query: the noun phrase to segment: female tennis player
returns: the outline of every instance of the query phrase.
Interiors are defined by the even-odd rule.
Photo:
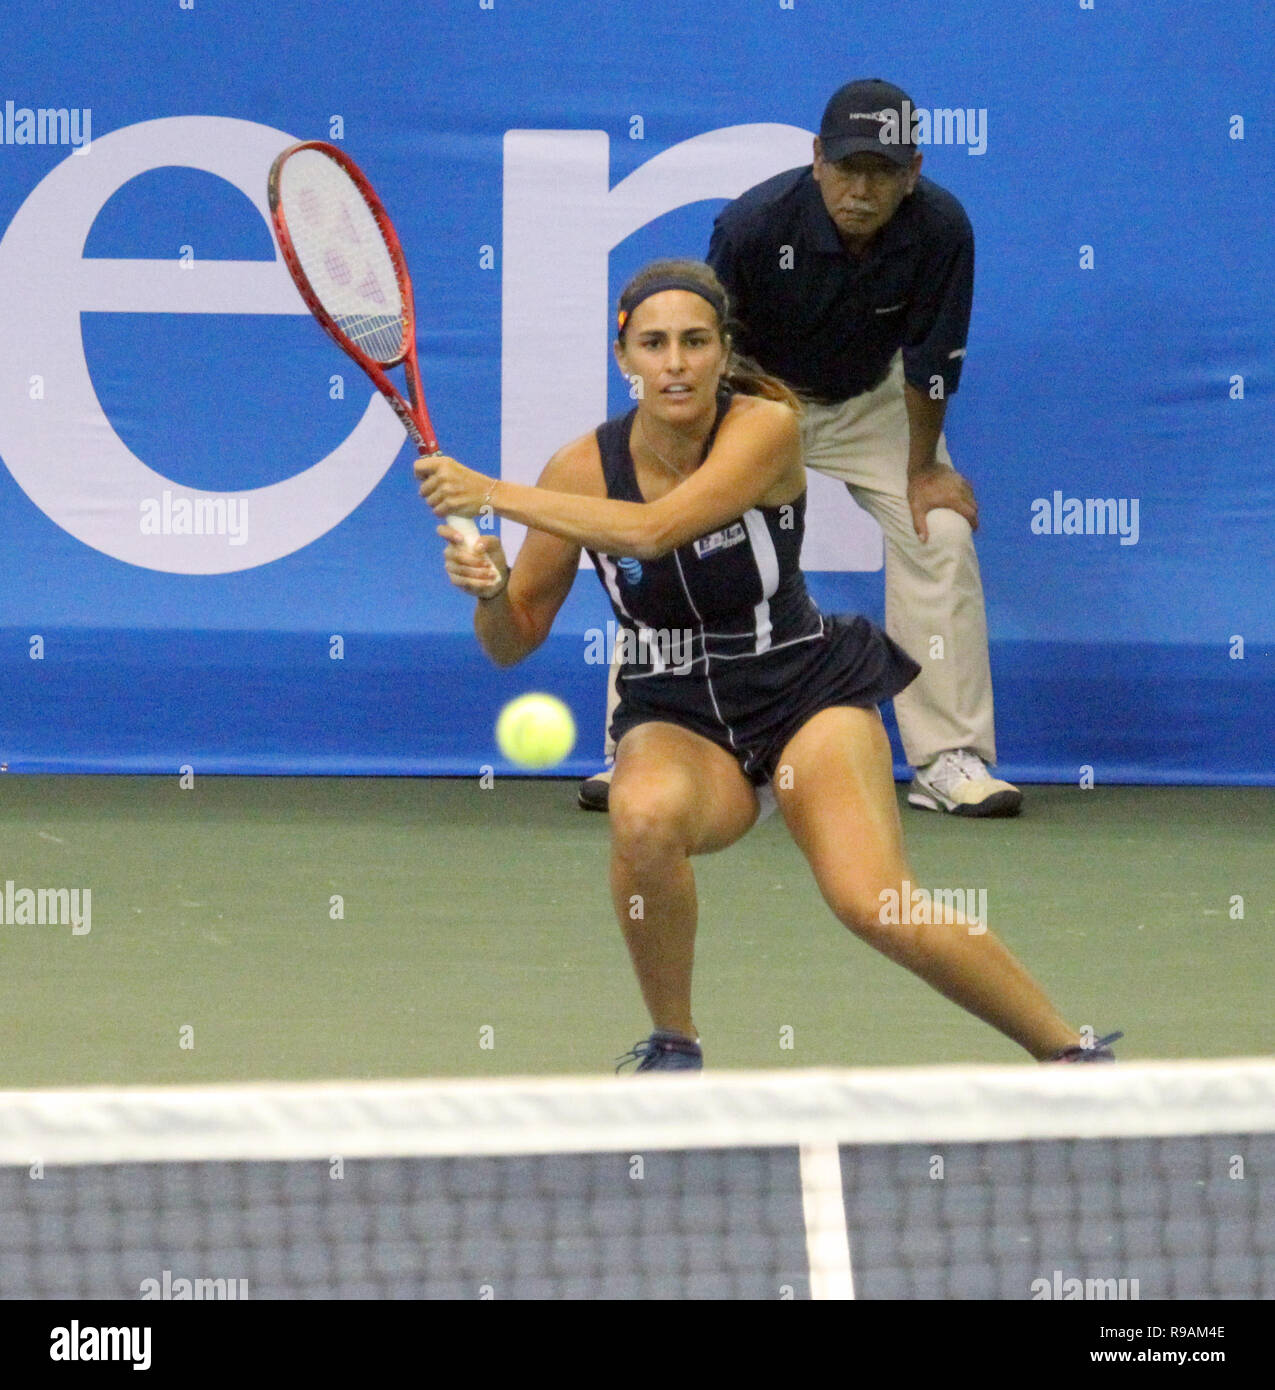
[[[1109,1038],[1086,1048],[1020,963],[991,932],[953,912],[889,911],[916,881],[905,856],[887,736],[877,707],[914,679],[919,666],[868,619],[823,616],[809,598],[799,566],[806,486],[796,397],[732,353],[726,293],[709,266],[693,261],[661,261],[640,272],[621,295],[614,356],[638,396],[637,408],[558,450],[534,487],[493,479],[440,455],[417,461],[421,494],[437,516],[476,516],[484,507],[530,528],[512,570],[495,535],[476,552],[444,524],[444,565],[453,584],[477,598],[476,635],[496,665],[513,665],[541,645],[577,574],[579,550],[587,549],[613,606],[626,655],[612,731],[618,746],[610,797],[611,896],[655,1030],[629,1054],[641,1070],[696,1070],[703,1062],[690,1000],[698,901],[690,859],[736,843],[760,817],[760,796],[772,794],[830,909],[853,933],[1043,1060],[1110,1060]]]

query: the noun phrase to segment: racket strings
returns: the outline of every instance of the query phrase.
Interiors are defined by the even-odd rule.
[[[316,298],[343,334],[375,361],[390,365],[401,357],[404,347],[405,313],[395,264],[380,227],[357,185],[338,163],[320,150],[305,149],[293,154],[281,169],[279,194],[294,252]]]

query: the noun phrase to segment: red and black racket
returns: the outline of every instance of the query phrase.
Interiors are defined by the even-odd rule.
[[[277,240],[288,269],[305,302],[324,330],[364,371],[393,408],[422,457],[440,452],[425,403],[417,356],[414,303],[410,278],[397,234],[381,202],[360,169],[344,151],[326,142],[308,141],[292,145],[276,157],[269,172],[268,197]],[[480,537],[473,520],[451,515],[446,521],[472,543]],[[408,399],[404,399],[385,372],[401,364],[405,369]]]

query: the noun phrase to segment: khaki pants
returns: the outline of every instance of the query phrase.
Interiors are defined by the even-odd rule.
[[[901,353],[896,355],[888,375],[878,387],[834,407],[807,405],[802,431],[807,465],[845,483],[853,498],[880,525],[885,541],[885,629],[923,668],[916,680],[893,700],[904,752],[913,768],[922,766],[947,749],[968,748],[990,763],[995,763],[993,704],[983,592],[971,528],[959,514],[945,507],[928,513],[929,540],[922,544],[914,529],[906,496],[909,433]],[[609,683],[606,721],[608,729],[617,700],[614,668]],[[943,437],[936,452],[940,464],[953,466]],[[608,731],[605,752],[609,764],[615,750]]]
[[[993,703],[983,591],[970,525],[957,513],[945,507],[928,512],[929,540],[923,544],[915,533],[906,494],[909,433],[901,353],[896,355],[888,375],[878,387],[834,407],[808,406],[803,427],[807,465],[845,483],[853,498],[880,525],[885,541],[885,626],[888,634],[922,666],[922,674],[893,701],[905,754],[913,767],[922,766],[947,749],[969,748],[991,764],[995,762]],[[953,466],[943,437],[936,448],[939,463]]]

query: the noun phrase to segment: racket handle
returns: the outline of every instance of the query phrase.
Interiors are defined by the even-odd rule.
[[[473,519],[454,515],[450,515],[445,518],[445,524],[463,535],[464,543],[472,549],[477,551],[481,535]],[[489,559],[488,564],[494,575],[498,576],[498,569]]]
[[[480,533],[473,519],[456,515],[450,515],[445,518],[445,523],[463,536],[465,544],[475,548],[480,538]],[[431,438],[427,440],[412,417],[408,416],[405,420],[409,433],[417,443],[419,456],[428,457],[440,452],[437,442]],[[409,386],[412,377],[409,371]]]
[[[480,539],[480,533],[473,519],[466,517],[451,515],[445,518],[445,524],[462,534],[467,545],[474,547]]]

